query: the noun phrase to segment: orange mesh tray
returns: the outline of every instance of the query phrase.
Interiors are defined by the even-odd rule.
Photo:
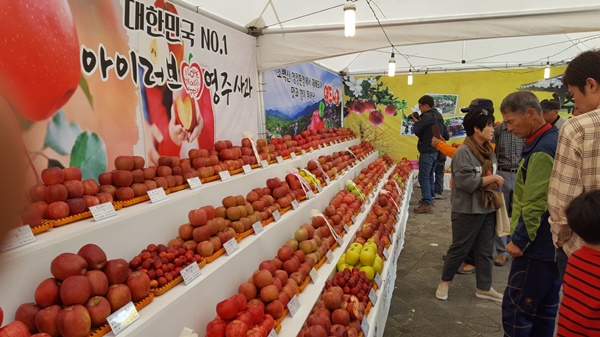
[[[299,287],[299,291],[302,292],[303,292],[306,287],[307,287],[311,280],[310,276],[307,276],[300,286]]]
[[[169,188],[170,192],[175,192],[183,190],[189,188],[189,184],[187,183],[185,184],[176,186]]]
[[[92,215],[91,211],[88,211],[70,216],[64,218],[53,220],[47,220],[52,223],[52,228],[54,227],[58,227],[75,222],[81,220],[92,217]],[[122,208],[122,204],[119,202],[112,202],[114,209],[117,210]]]
[[[147,193],[145,195],[126,200],[120,201],[119,202],[121,203],[122,207],[127,207],[144,202],[150,200],[150,198]],[[170,194],[171,191],[170,188],[166,188],[168,189],[164,189],[165,193],[166,194]]]
[[[211,255],[205,258],[206,262],[206,263],[210,263],[214,261],[226,252],[224,248],[222,247],[216,251]],[[237,237],[236,240],[237,242]]]
[[[46,231],[52,228],[53,226],[52,221],[50,220],[42,220],[42,222],[40,225],[33,227],[31,227],[31,230],[34,235],[37,235]]]
[[[254,229],[252,228],[250,228],[250,229],[239,234],[236,234],[236,239],[238,242],[242,240],[244,238],[249,236],[254,233]]]

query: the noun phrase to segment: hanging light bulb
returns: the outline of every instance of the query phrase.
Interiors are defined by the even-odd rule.
[[[353,37],[355,34],[355,18],[356,6],[349,0],[347,0],[346,3],[343,8],[344,12],[345,34],[346,37]]]
[[[395,74],[396,63],[394,55],[394,52],[392,52],[391,57],[389,60],[388,67],[388,76],[393,77]]]
[[[544,69],[544,79],[548,79],[550,76],[550,68],[549,61],[547,61],[546,67]]]
[[[407,85],[412,85],[413,83],[413,79],[412,68],[409,68],[408,79],[407,83],[409,84]]]

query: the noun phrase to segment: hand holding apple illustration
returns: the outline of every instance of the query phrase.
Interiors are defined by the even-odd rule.
[[[3,33],[3,37],[0,41],[0,49],[2,53],[0,60],[0,95],[4,96],[16,113],[31,121],[40,121],[46,119],[66,103],[77,88],[80,76],[79,43],[76,29],[67,0],[49,0],[45,1],[9,1],[3,3],[3,8],[0,12],[0,29]]]

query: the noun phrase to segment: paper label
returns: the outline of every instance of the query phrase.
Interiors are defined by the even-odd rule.
[[[303,148],[302,150],[302,155],[305,155],[306,153],[306,152]]]
[[[222,181],[226,181],[232,178],[229,171],[221,171],[220,170],[219,175]]]
[[[365,212],[366,210],[366,208],[364,204],[361,206],[361,212]]]
[[[371,289],[368,296],[374,307],[375,303],[376,305],[377,299],[377,295],[373,288],[371,288]]]
[[[296,158],[296,153],[295,152],[291,152],[290,155],[292,159],[295,158]]]
[[[283,160],[282,156],[277,156],[276,159],[279,164],[283,163],[284,160]]]
[[[30,226],[28,225],[24,225],[13,229],[9,231],[4,241],[0,247],[0,251],[4,252],[10,250],[29,244],[35,242],[35,238]]]
[[[232,238],[224,244],[223,245],[223,246],[225,249],[228,256],[232,255],[235,252],[239,249],[239,246],[235,238]]]
[[[299,209],[299,204],[297,200],[293,200],[291,204],[293,209],[296,210],[298,207]]]
[[[326,259],[328,264],[329,263],[333,262],[334,257],[331,251],[328,250],[326,254]]]
[[[190,184],[190,189],[192,189],[192,190],[200,188],[202,185],[202,183],[199,177],[195,177],[187,179],[189,186]]]
[[[165,190],[161,187],[155,189],[147,191],[147,193],[150,198],[152,203],[156,203],[160,201],[165,200],[167,196],[166,197]]]
[[[345,232],[348,233],[349,233],[349,228],[347,224],[343,224],[345,225],[343,227]]]
[[[296,315],[300,308],[300,303],[296,294],[290,300],[287,305],[289,311],[291,316],[293,317]]]
[[[383,252],[384,256],[386,260],[389,260],[389,251],[388,249],[384,249]]]
[[[272,214],[275,222],[277,222],[281,219],[281,215],[279,211],[280,210],[275,210]]]
[[[277,337],[277,334],[275,330],[273,329],[269,332],[268,337]]]
[[[260,163],[263,168],[269,167],[267,166],[269,165],[267,160],[261,160],[261,162]]]
[[[313,191],[308,191],[306,194],[307,199],[311,199],[315,197],[315,195]]]
[[[366,336],[368,336],[369,330],[370,329],[368,321],[367,316],[363,316],[363,319],[361,323],[361,330],[363,331],[363,335]]]
[[[200,276],[201,274],[200,268],[199,268],[197,263],[191,263],[191,264],[181,270],[180,273],[182,276],[185,284],[187,285]]]
[[[339,246],[340,244],[340,247],[343,243],[343,241],[344,241],[342,237],[338,236],[336,240]]]
[[[248,164],[242,166],[244,173],[247,174],[251,173],[252,169],[250,165]]]
[[[139,315],[132,301],[116,311],[112,314],[107,317],[107,320],[114,334],[117,335],[133,322],[139,319]]]
[[[94,206],[88,207],[91,212],[95,221],[97,222],[104,219],[112,217],[116,215],[117,215],[113,205],[112,202],[108,202]]]
[[[400,220],[400,215],[398,214],[396,214],[396,221],[399,222]]]
[[[352,222],[355,223],[356,223],[356,217],[357,216],[353,215],[351,217]]]
[[[316,269],[314,267],[310,270],[309,275],[310,277],[312,282],[315,283],[316,283],[317,280],[319,275]]]
[[[327,176],[329,175],[325,175],[325,179],[324,179],[326,184],[329,185],[330,185],[330,178]]]
[[[252,226],[256,235],[257,235],[261,234],[264,230],[263,226],[262,226],[261,222],[257,221]]]
[[[322,186],[321,186],[319,182],[316,187],[318,192],[321,193],[323,190]]]
[[[377,284],[378,288],[382,288],[381,287],[383,281],[380,274],[378,273],[377,272],[374,278],[375,283]]]

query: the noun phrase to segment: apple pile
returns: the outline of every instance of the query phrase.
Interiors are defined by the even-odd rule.
[[[343,271],[346,269],[358,268],[360,272],[364,272],[368,280],[373,280],[376,273],[381,274],[383,267],[383,258],[377,254],[378,246],[372,241],[368,241],[363,245],[357,242],[353,242],[348,249],[340,258],[337,263],[337,271]]]
[[[412,166],[407,158],[403,157],[399,163],[397,164],[392,173],[391,176],[399,184],[400,188],[404,189],[406,181],[407,181],[412,173]]]
[[[35,302],[24,303],[19,306],[15,314],[15,320],[24,323],[30,333],[40,332],[53,336],[73,337],[87,336],[93,328],[104,325],[108,316],[131,301],[139,301],[148,296],[150,288],[150,279],[145,273],[137,272],[130,273],[129,267],[126,261],[122,259],[107,260],[105,252],[98,246],[94,244],[85,244],[76,254],[67,252],[59,255],[52,260],[50,270],[53,277],[45,279],[37,286],[34,296]]]
[[[208,323],[206,329],[206,337],[244,337],[248,336],[261,337],[266,337],[274,327],[275,321],[271,315],[265,313],[265,307],[263,302],[257,299],[251,299],[249,302],[243,294],[237,294],[217,304],[217,317]]]
[[[340,235],[344,229],[344,225],[352,225],[352,216],[358,213],[363,202],[353,194],[345,190],[340,190],[332,199],[329,205],[325,207],[323,214],[336,233],[336,234]],[[322,237],[328,238],[331,234],[322,216],[312,216],[312,226],[319,231]],[[331,237],[331,245],[333,245],[333,237]]]
[[[325,337],[329,336],[356,337],[361,330],[360,325],[362,319],[365,314],[366,305],[368,302],[368,294],[372,286],[372,282],[366,278],[365,274],[354,267],[354,269],[347,269],[342,272],[336,273],[333,278],[327,281],[324,289],[312,312],[308,317],[297,337]]]
[[[166,246],[162,244],[150,244],[138,254],[129,261],[129,268],[134,271],[144,273],[150,278],[150,288],[157,288],[165,285],[180,275],[181,270],[192,263],[197,263],[201,261],[201,256],[197,254],[195,249],[187,249],[180,246]]]
[[[361,141],[361,143],[356,145],[350,146],[349,149],[359,160],[361,160],[369,153],[373,150],[373,148],[372,144],[366,141]]]
[[[29,189],[29,195],[31,202],[25,206],[22,215],[22,220],[24,224],[28,224],[32,227],[40,225],[43,219],[60,219],[72,215],[82,213],[88,210],[90,206],[94,206],[106,202],[111,202],[113,199],[111,195],[99,190],[98,184],[94,179],[89,179],[82,181],[82,175],[81,170],[77,167],[62,168],[53,167],[44,169],[41,173],[41,177],[42,183],[35,185]]]

